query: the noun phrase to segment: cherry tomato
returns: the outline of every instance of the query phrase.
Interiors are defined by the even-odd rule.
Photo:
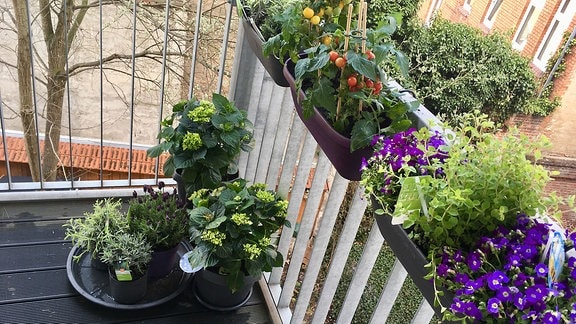
[[[337,67],[342,68],[346,65],[346,59],[342,57],[338,57],[335,61],[336,62],[334,62]]]
[[[332,52],[329,52],[330,61],[335,62],[336,60],[339,56],[338,52],[334,51],[330,51]]]
[[[375,54],[370,50],[368,50],[366,51],[367,59],[369,60],[373,60],[375,58]]]
[[[353,76],[348,77],[347,82],[347,83],[349,87],[353,87],[357,85],[358,81],[357,83],[357,79],[356,77],[352,75]]]
[[[311,18],[310,19],[310,23],[313,25],[318,25],[320,22],[321,18],[319,16],[315,15]]]
[[[370,79],[366,79],[365,81],[366,87],[371,88],[375,87],[374,86],[374,82]]]
[[[304,18],[309,19],[313,17],[314,15],[314,10],[308,7],[307,7],[303,10],[303,14]]]

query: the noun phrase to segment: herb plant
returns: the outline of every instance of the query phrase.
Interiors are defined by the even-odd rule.
[[[175,188],[172,193],[165,191],[165,182],[158,182],[158,190],[154,190],[151,186],[145,185],[143,191],[145,195],[139,196],[135,190],[133,196],[129,203],[128,213],[128,217],[130,225],[130,231],[136,233],[143,233],[149,243],[151,243],[155,250],[165,250],[173,247],[180,243],[186,236],[188,232],[188,218],[186,202],[179,199]]]
[[[126,264],[130,270],[135,272],[139,276],[144,274],[151,259],[152,255],[152,247],[145,237],[144,233],[130,232],[117,232],[113,235],[107,236],[102,245],[102,253],[100,259],[111,267],[114,267],[120,264]]]

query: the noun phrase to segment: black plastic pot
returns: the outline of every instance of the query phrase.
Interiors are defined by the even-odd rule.
[[[439,306],[434,306],[435,296],[435,289],[432,281],[424,278],[429,273],[429,269],[424,266],[429,263],[426,257],[418,247],[411,241],[403,227],[399,225],[391,225],[392,216],[388,215],[374,215],[374,216],[380,231],[382,235],[394,253],[396,257],[400,262],[428,302],[433,308],[436,314],[441,317],[441,311]],[[445,292],[444,296],[440,296],[440,301],[445,307],[449,307],[452,303],[452,295]],[[372,203],[375,207],[378,203],[372,198]]]
[[[135,304],[141,300],[146,295],[148,278],[147,273],[138,278],[134,280],[130,281],[118,281],[115,274],[113,269],[109,267],[109,283],[111,296],[117,303],[124,304]]]
[[[259,277],[247,276],[244,277],[244,286],[233,293],[228,287],[226,281],[226,277],[219,274],[213,268],[207,268],[199,271],[195,274],[193,284],[195,296],[202,305],[212,310],[221,311],[229,311],[234,310],[244,305],[249,299],[252,293],[254,283],[259,280]]]
[[[152,252],[152,258],[148,267],[148,274],[150,279],[154,280],[165,277],[173,271],[176,264],[179,259],[178,251],[180,244],[178,244],[173,247],[168,249],[155,251]]]

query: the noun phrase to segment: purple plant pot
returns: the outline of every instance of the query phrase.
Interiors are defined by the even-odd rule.
[[[148,274],[149,278],[153,280],[163,278],[170,274],[173,271],[176,264],[179,259],[178,253],[179,243],[177,245],[169,249],[157,251],[152,252],[152,258],[148,267]]]
[[[350,152],[351,140],[336,131],[318,110],[314,107],[314,115],[307,119],[304,118],[301,103],[306,98],[303,89],[298,92],[293,74],[294,64],[289,58],[283,68],[284,75],[290,86],[292,97],[299,117],[312,135],[340,175],[348,180],[357,181],[361,179],[361,172],[360,170],[362,158],[368,159],[372,153],[371,148],[366,148],[360,149]]]
[[[255,30],[259,27],[253,25],[248,19],[248,18],[243,11],[242,21],[246,41],[247,40],[250,47],[271,77],[276,84],[281,87],[288,87],[289,85],[283,74],[283,65],[278,58],[273,55],[264,56],[262,46],[265,40],[261,38],[260,33]]]

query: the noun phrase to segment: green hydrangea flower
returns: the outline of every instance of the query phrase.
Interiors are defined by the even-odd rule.
[[[199,106],[195,108],[188,113],[188,117],[193,121],[197,123],[206,123],[210,122],[211,118],[214,114],[216,110],[214,105],[210,101],[201,100]]]
[[[223,240],[227,239],[226,238],[226,234],[224,233],[219,232],[216,228],[212,230],[206,230],[202,232],[201,238],[204,242],[205,241],[212,243],[213,245],[222,246]]]
[[[256,197],[265,203],[273,202],[275,199],[275,198],[274,194],[268,191],[264,191],[263,190],[256,192]]]
[[[247,213],[236,213],[231,216],[231,220],[236,224],[240,226],[243,225],[251,225],[253,224],[249,217],[245,214]]]
[[[182,145],[184,150],[190,150],[194,151],[200,148],[203,144],[200,134],[196,133],[186,132],[188,133],[184,136]]]
[[[259,257],[262,251],[262,250],[258,245],[250,243],[247,243],[243,245],[243,247],[244,251],[249,255],[249,259],[252,260],[254,260]]]

